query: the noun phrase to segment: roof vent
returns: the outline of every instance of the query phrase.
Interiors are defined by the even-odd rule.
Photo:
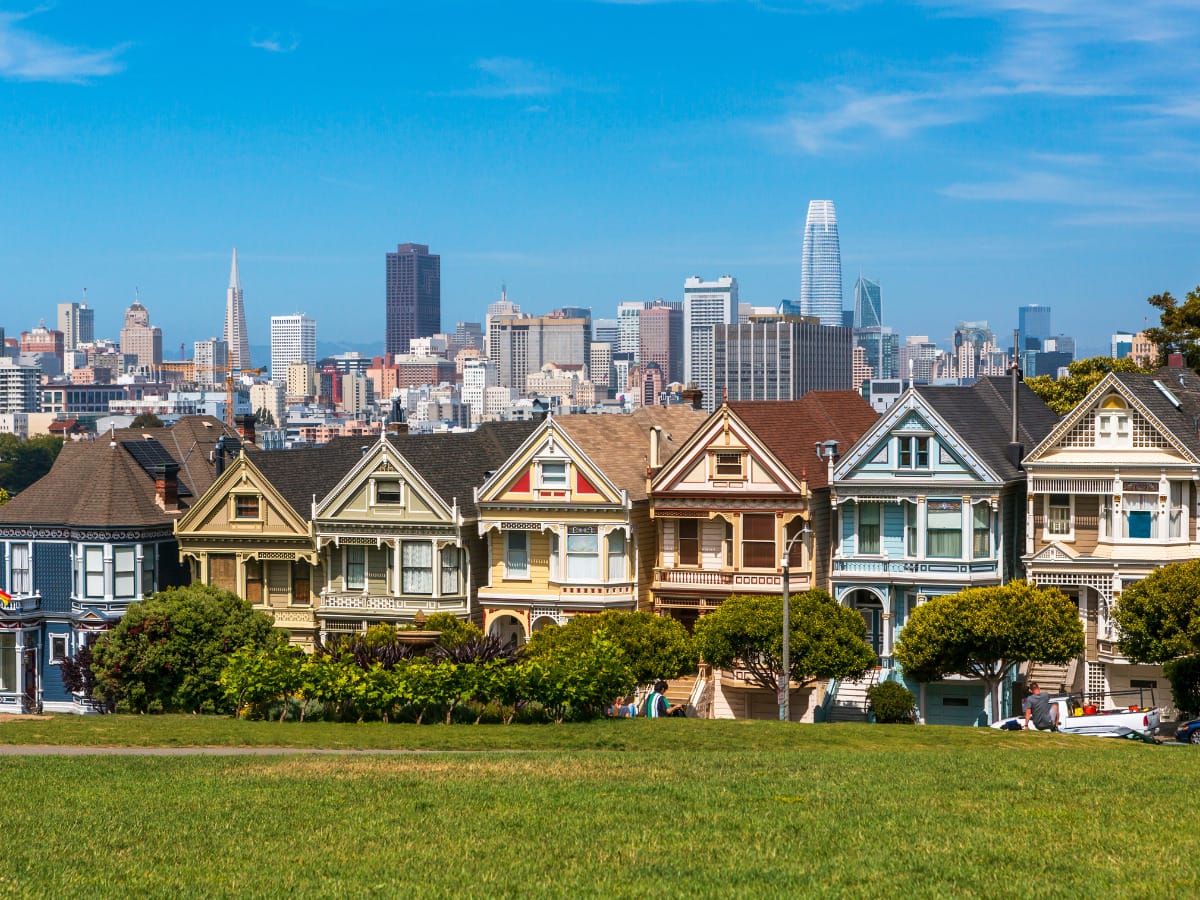
[[[1178,409],[1181,408],[1181,403],[1177,398],[1165,385],[1162,381],[1156,379],[1152,382],[1155,386],[1174,407]]]

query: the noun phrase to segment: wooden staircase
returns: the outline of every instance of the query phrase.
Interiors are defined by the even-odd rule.
[[[828,713],[827,722],[866,722],[868,718],[869,701],[867,694],[868,689],[879,682],[881,669],[872,669],[867,672],[863,679],[857,681],[843,680],[839,683],[836,695]]]
[[[668,682],[668,688],[666,695],[668,702],[672,705],[680,704],[685,706],[689,703],[693,690],[698,679],[696,675],[678,677]]]

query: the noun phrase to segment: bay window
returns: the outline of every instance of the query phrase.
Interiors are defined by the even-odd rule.
[[[954,559],[962,557],[962,515],[961,500],[932,500],[927,502],[927,515],[926,556],[930,558],[947,558]]]
[[[775,551],[775,516],[771,514],[748,514],[742,516],[742,567],[747,568],[775,568],[778,562]]]
[[[345,560],[345,586],[347,590],[363,590],[366,585],[366,548],[362,546],[348,546],[344,548]]]
[[[622,582],[626,580],[626,536],[623,531],[615,530],[609,533],[607,539],[608,543],[607,550],[607,581],[612,582]]]
[[[1071,495],[1059,494],[1052,494],[1047,496],[1047,526],[1046,530],[1049,535],[1066,536],[1072,534],[1071,507]]]
[[[403,541],[401,549],[401,591],[405,594],[433,594],[433,573],[432,544],[428,541]]]
[[[459,592],[461,549],[455,546],[442,547],[440,554],[440,594],[445,595],[453,595]]]
[[[677,544],[678,564],[686,566],[699,566],[699,521],[695,519],[681,519],[676,522],[678,540]]]
[[[570,526],[568,530],[566,550],[567,579],[574,581],[589,581],[594,582],[599,580],[599,540],[598,531],[595,526]]]
[[[103,598],[105,594],[104,561],[103,546],[86,546],[83,551],[84,595],[89,598]]]
[[[880,530],[881,508],[879,503],[858,503],[857,507],[858,519],[858,553],[876,555],[880,553]]]
[[[8,592],[15,596],[33,593],[31,571],[31,545],[27,543],[17,543],[11,545],[11,579]]]
[[[126,599],[133,598],[136,593],[136,554],[134,546],[119,546],[113,548],[113,569],[114,585],[113,594],[115,598]]]
[[[991,510],[989,505],[985,503],[975,503],[973,507],[973,557],[977,559],[989,557],[991,552],[990,528],[991,524]]]
[[[529,579],[529,548],[528,533],[522,531],[504,532],[505,546],[505,578],[524,580]]]
[[[918,527],[917,504],[913,502],[906,502],[904,506],[905,510],[905,551],[907,557],[914,558],[918,556]]]

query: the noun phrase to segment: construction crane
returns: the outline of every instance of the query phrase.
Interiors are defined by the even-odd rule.
[[[235,390],[237,379],[244,375],[257,376],[262,374],[266,371],[265,367],[250,369],[235,370],[229,367],[197,365],[193,363],[194,374],[197,375],[201,372],[220,373],[224,379],[225,391],[225,424],[232,430],[236,430],[236,426],[234,410],[235,406]],[[198,376],[195,380],[199,382]]]

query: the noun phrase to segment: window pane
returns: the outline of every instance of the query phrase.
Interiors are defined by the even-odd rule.
[[[917,468],[928,468],[929,464],[929,439],[926,437],[920,437],[915,439],[916,445],[916,459],[915,464]]]
[[[1049,500],[1048,530],[1049,534],[1069,534],[1071,530],[1070,511],[1070,497],[1066,495],[1050,495]]]
[[[12,582],[10,588],[11,593],[15,595],[32,593],[32,585],[30,559],[30,544],[13,544],[12,549]]]
[[[397,505],[402,503],[402,494],[401,483],[397,481],[376,481],[376,503],[382,505]]]
[[[599,537],[596,532],[589,533],[567,534],[567,578],[571,580],[582,580],[595,581],[599,580]]]
[[[682,519],[677,521],[678,547],[679,564],[694,566],[699,565],[699,522],[694,519]]]
[[[142,587],[143,595],[153,594],[157,589],[156,577],[157,565],[156,567],[158,546],[153,544],[143,545],[142,578]]]
[[[554,487],[565,487],[567,483],[567,478],[566,463],[543,463],[541,466],[541,481],[543,486]]]
[[[402,546],[402,592],[414,594],[433,594],[432,570],[432,543],[424,541],[403,541]]]
[[[12,692],[17,690],[16,670],[16,634],[10,633],[0,633],[0,691]]]
[[[769,541],[774,542],[775,534],[775,517],[771,515],[752,515],[743,515],[743,536],[745,540],[762,541]]]
[[[991,508],[986,504],[975,504],[973,508],[973,555],[977,558],[982,558],[990,555],[990,530]]]
[[[508,577],[524,578],[528,576],[528,535],[524,532],[505,532],[506,549],[505,563]]]
[[[84,548],[85,576],[85,593],[87,597],[97,598],[105,596],[104,573],[103,548],[94,546]]]
[[[625,580],[625,556],[626,540],[624,532],[614,531],[608,534],[608,581],[613,582],[620,582]]]
[[[351,589],[362,589],[365,585],[365,548],[361,546],[351,546],[345,548],[346,558],[346,588]]]
[[[878,554],[880,550],[880,506],[876,503],[858,504],[859,524],[859,552],[866,554]]]
[[[237,496],[235,499],[235,518],[257,518],[259,514],[259,498],[256,496]]]
[[[457,594],[459,589],[460,550],[456,547],[444,547],[441,552],[441,585],[440,589],[442,594]]]

